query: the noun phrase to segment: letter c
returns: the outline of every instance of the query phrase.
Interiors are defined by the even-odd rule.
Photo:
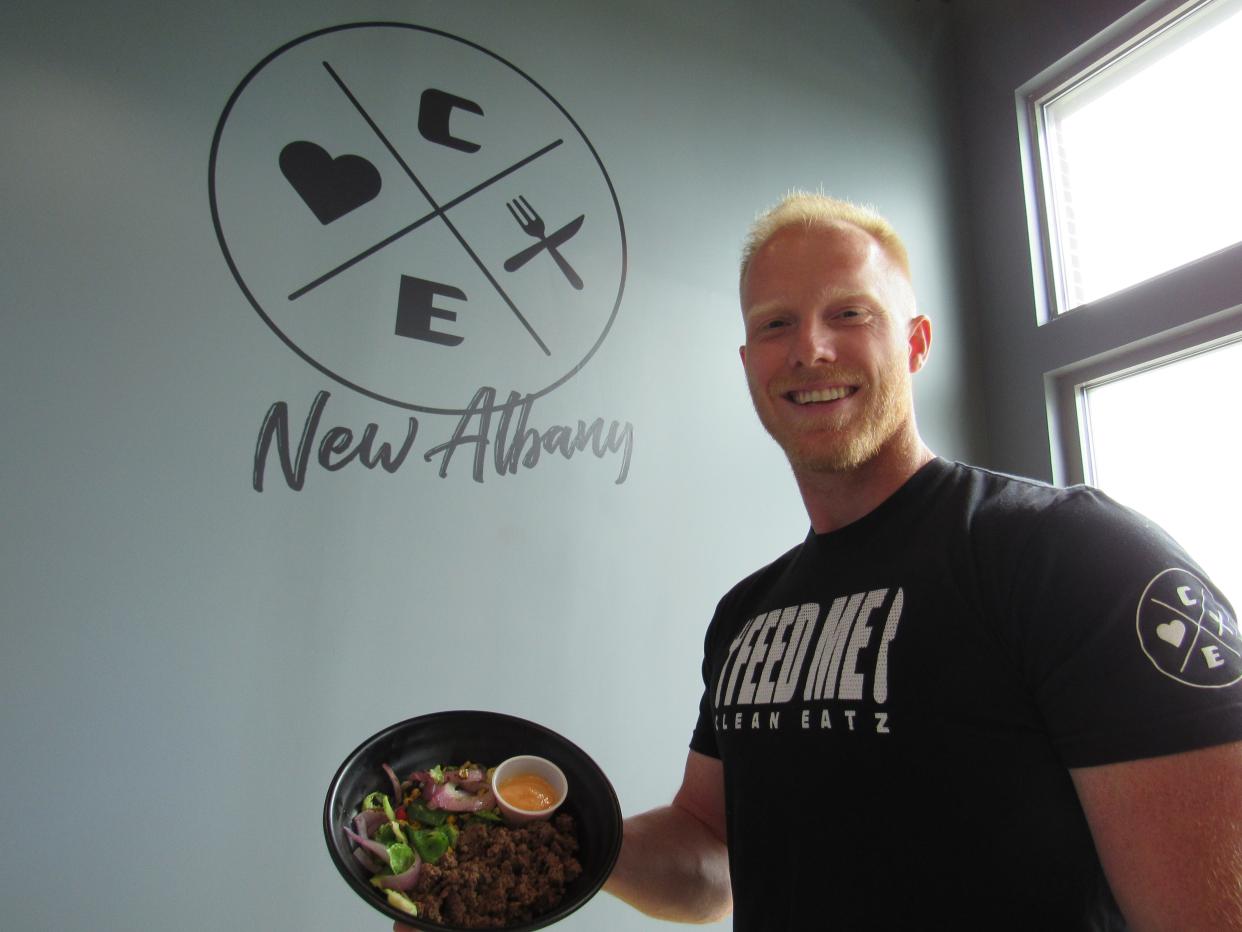
[[[482,116],[484,111],[476,102],[437,89],[429,88],[423,92],[420,102],[418,128],[422,136],[429,141],[464,152],[472,153],[481,149],[479,144],[454,136],[451,132],[449,126],[451,115],[454,109],[461,109]]]

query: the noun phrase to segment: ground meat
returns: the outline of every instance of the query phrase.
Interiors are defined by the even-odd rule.
[[[563,897],[566,886],[581,874],[582,869],[577,857],[578,845],[573,818],[562,812],[549,821],[537,821],[516,828],[482,821],[472,821],[461,829],[455,849],[451,849],[435,864],[425,864],[411,896],[418,904],[420,917],[432,922],[470,929],[499,928],[533,919],[555,907]]]

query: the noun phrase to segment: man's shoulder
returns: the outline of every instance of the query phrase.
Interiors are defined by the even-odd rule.
[[[1002,506],[1025,502],[1043,504],[1054,500],[1068,491],[1064,488],[1055,486],[1045,481],[968,463],[940,459],[933,464],[946,484],[960,494],[972,495],[979,503]]]
[[[950,463],[946,472],[949,490],[942,502],[965,526],[975,552],[984,555],[997,551],[1032,554],[1060,553],[1068,556],[1104,548],[1133,552],[1134,548],[1164,552],[1177,545],[1156,523],[1093,486],[1080,484],[1062,487],[1034,479],[960,463]]]
[[[1132,518],[1134,513],[1094,487],[1083,485],[1059,486],[1040,480],[959,462],[944,461],[942,493],[955,506],[977,515],[998,520],[1056,520],[1077,515],[1107,514]]]

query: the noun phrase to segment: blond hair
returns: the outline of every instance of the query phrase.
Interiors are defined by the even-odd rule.
[[[779,230],[791,225],[800,224],[805,228],[847,223],[859,228],[873,237],[909,279],[910,273],[908,256],[905,246],[891,224],[871,207],[822,194],[794,191],[787,195],[776,205],[758,216],[752,225],[743,247],[740,266],[739,282],[743,285],[752,259],[759,249]]]

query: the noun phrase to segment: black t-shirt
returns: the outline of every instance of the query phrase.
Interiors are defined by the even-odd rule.
[[[1062,489],[935,459],[872,513],[837,532],[815,535],[736,586],[722,599],[705,638],[704,694],[691,748],[723,759],[736,930],[969,929],[1111,930],[1125,928],[1103,874],[1067,769],[1171,753],[1242,739],[1242,640],[1232,607],[1176,543],[1144,519],[1091,488]]]

